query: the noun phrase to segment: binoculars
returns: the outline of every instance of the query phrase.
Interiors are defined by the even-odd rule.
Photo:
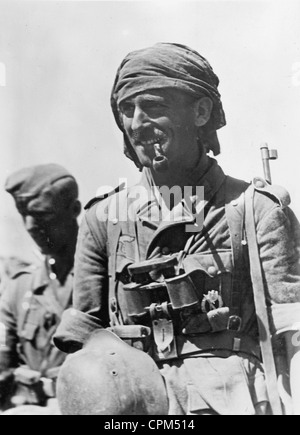
[[[129,316],[138,316],[145,315],[149,312],[150,306],[155,302],[158,306],[167,302],[169,310],[173,311],[181,310],[185,308],[201,308],[200,295],[194,282],[193,273],[185,274],[180,268],[180,263],[177,254],[165,259],[161,258],[153,259],[130,265],[128,271],[131,279],[131,283],[125,285],[124,288],[127,297],[128,311]],[[200,271],[196,271],[198,275]]]

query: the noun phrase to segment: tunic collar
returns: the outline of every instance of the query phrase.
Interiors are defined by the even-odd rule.
[[[193,215],[191,211],[184,200],[180,202],[171,210],[165,205],[161,195],[161,191],[155,184],[150,169],[144,168],[141,181],[134,189],[137,189],[139,196],[135,206],[137,216],[139,220],[146,222],[155,229],[164,224],[171,222],[189,222],[193,221]],[[194,169],[190,175],[190,179],[196,180],[189,186],[194,187],[200,187],[204,188],[204,198],[197,198],[197,196],[191,197],[191,202],[195,204],[196,209],[194,212],[198,213],[212,200],[223,184],[226,177],[223,171],[214,159],[207,156],[199,162],[201,163]]]

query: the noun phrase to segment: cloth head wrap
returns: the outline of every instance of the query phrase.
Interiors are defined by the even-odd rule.
[[[225,114],[223,110],[220,94],[218,90],[219,80],[208,61],[197,52],[183,45],[167,43],[159,43],[152,47],[136,51],[127,55],[118,69],[111,96],[111,104],[115,119],[119,127],[124,134],[124,150],[126,155],[134,161],[137,166],[141,168],[140,163],[125,133],[118,107],[121,102],[140,93],[155,89],[172,88],[183,91],[196,98],[206,96],[210,97],[213,103],[213,108],[210,120],[203,129],[206,148],[217,155],[221,152],[216,130],[226,125]]]

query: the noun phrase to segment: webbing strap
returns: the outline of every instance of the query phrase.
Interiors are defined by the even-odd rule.
[[[254,212],[254,187],[250,185],[245,194],[246,216],[246,232],[249,249],[250,267],[254,298],[258,323],[260,338],[260,342],[266,378],[266,384],[271,408],[274,415],[283,415],[280,397],[278,392],[277,383],[277,376],[275,363],[274,359],[270,332],[270,328],[266,302],[264,283],[257,239]]]
[[[240,287],[242,278],[244,274],[244,247],[243,242],[245,219],[245,203],[244,192],[248,184],[230,177],[226,177],[225,202],[225,207],[226,219],[229,227],[233,258],[233,279],[231,293],[231,310],[234,315],[241,316],[241,300],[242,296]]]

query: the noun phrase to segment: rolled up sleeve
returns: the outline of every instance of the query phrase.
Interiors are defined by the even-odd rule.
[[[278,335],[290,331],[300,331],[300,303],[294,303],[292,304],[274,304],[272,307],[272,316],[275,328]]]
[[[95,317],[74,309],[69,309],[64,312],[62,317],[62,321],[58,328],[56,332],[53,340],[55,345],[62,351],[68,353],[72,353],[81,349],[83,345],[92,334],[97,330],[102,328],[100,321]]]

